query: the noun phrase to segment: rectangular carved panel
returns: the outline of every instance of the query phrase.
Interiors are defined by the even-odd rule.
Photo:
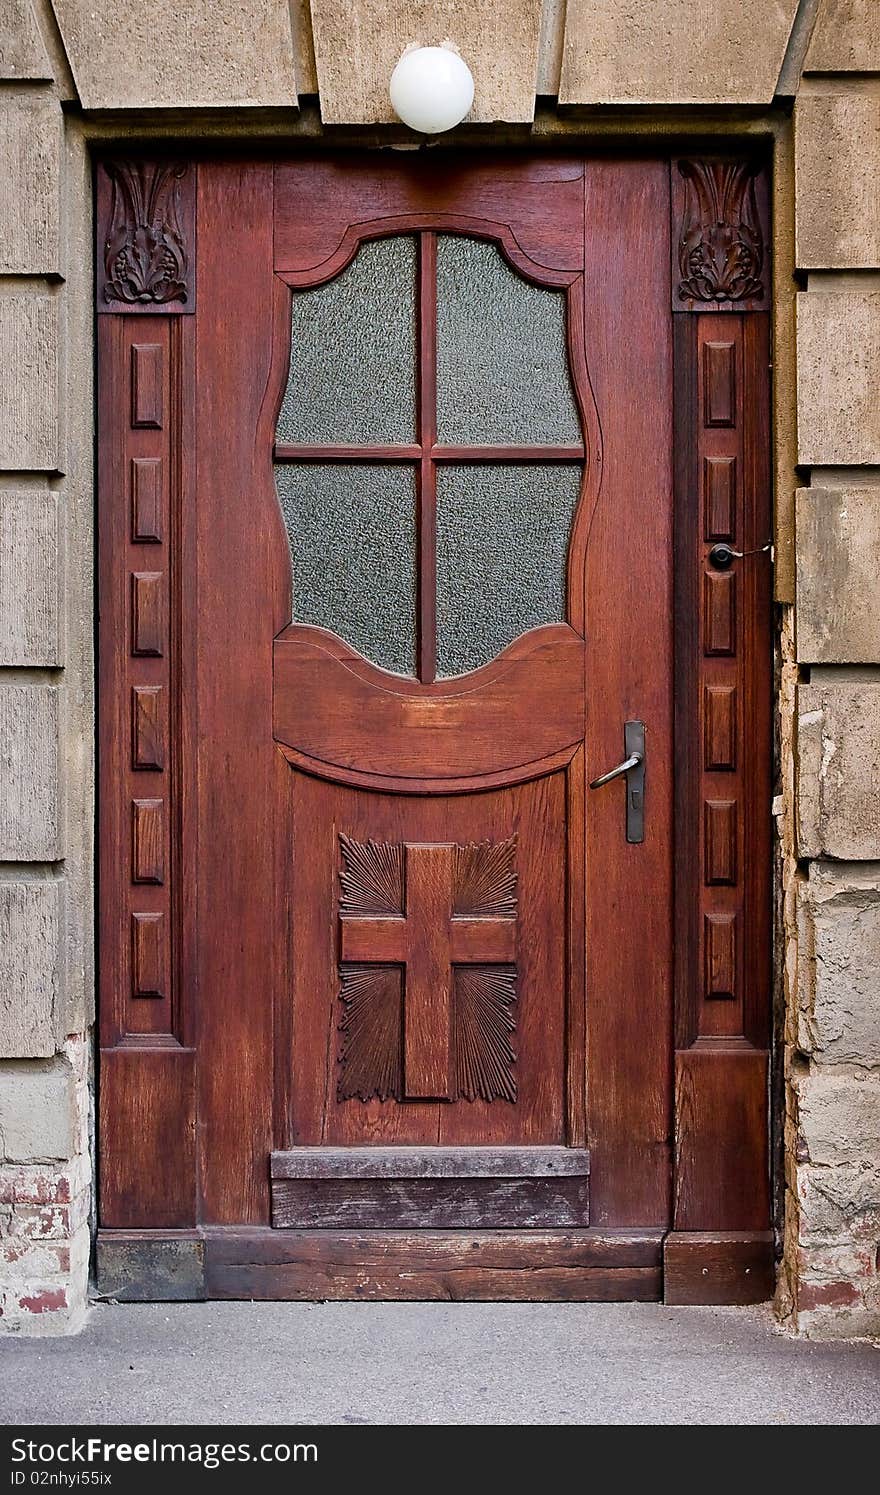
[[[512,1010],[516,995],[516,914],[514,841],[468,845],[359,842],[340,836],[340,996],[344,1009],[338,1099],[421,1100],[516,1100]]]
[[[164,694],[162,686],[134,686],[132,690],[132,764],[135,769],[146,770],[161,770],[164,766],[166,751],[166,727]]]
[[[165,588],[163,572],[135,572],[131,579],[131,619],[132,651],[134,655],[161,657],[165,646]]]
[[[161,542],[163,538],[162,492],[163,466],[161,457],[132,457],[130,465],[132,539],[135,543]]]
[[[161,999],[165,994],[165,926],[164,915],[160,912],[134,912],[132,916],[131,926],[132,938],[132,996],[137,998]]]
[[[734,685],[706,685],[704,689],[703,729],[704,733],[704,765],[707,771],[734,771],[736,767],[737,691]]]
[[[703,579],[704,614],[704,652],[711,656],[721,656],[734,655],[736,648],[736,615],[737,575],[733,572],[718,573],[706,570]]]
[[[736,379],[735,342],[707,341],[703,347],[703,374],[704,422],[707,427],[733,427],[736,421]]]
[[[708,885],[733,884],[737,881],[737,849],[738,809],[736,800],[707,800],[704,807],[705,880]]]
[[[735,456],[723,456],[708,455],[704,457],[703,472],[704,522],[704,536],[707,541],[733,540],[735,531],[737,463]]]
[[[164,855],[164,803],[162,799],[135,799],[132,805],[132,881],[141,884],[162,884],[165,878]]]
[[[135,428],[161,429],[164,421],[165,383],[164,378],[164,347],[158,343],[134,343],[131,349],[131,425]]]
[[[736,983],[736,915],[732,913],[707,913],[704,917],[704,977],[705,995],[707,999],[734,999]]]

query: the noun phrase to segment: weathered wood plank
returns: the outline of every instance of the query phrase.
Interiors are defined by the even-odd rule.
[[[212,1298],[248,1298],[290,1300],[331,1299],[493,1301],[658,1301],[661,1290],[661,1236],[659,1231],[606,1232],[560,1231],[530,1233],[449,1231],[279,1232],[268,1230],[205,1230],[206,1293]]]
[[[455,1179],[443,1178],[371,1179],[274,1179],[272,1186],[272,1225],[279,1229],[390,1228],[551,1228],[589,1224],[589,1185],[586,1177],[555,1179]]]
[[[555,1146],[528,1148],[506,1147],[439,1147],[427,1148],[403,1146],[399,1147],[304,1147],[274,1152],[271,1157],[271,1175],[274,1179],[343,1178],[349,1179],[414,1178],[531,1178],[590,1174],[588,1150]]]

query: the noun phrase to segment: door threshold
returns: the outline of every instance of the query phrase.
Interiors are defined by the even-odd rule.
[[[100,1230],[97,1239],[97,1288],[102,1300],[141,1301],[227,1299],[290,1301],[358,1300],[397,1301],[659,1301],[662,1295],[662,1230],[603,1231],[599,1230],[277,1230],[267,1227],[206,1227],[192,1232]]]

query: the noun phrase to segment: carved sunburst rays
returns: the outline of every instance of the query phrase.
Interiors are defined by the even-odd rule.
[[[404,1100],[403,1039],[405,1016],[405,980],[403,966],[344,962],[340,968],[340,999],[343,1010],[337,1091],[338,1100]],[[456,1099],[516,1102],[517,1095],[514,1047],[517,974],[514,965],[473,964],[452,966],[452,1096]],[[403,844],[358,841],[340,834],[340,915],[359,917],[418,917],[406,904],[406,848]],[[515,857],[516,839],[448,846],[451,863],[451,917],[515,920],[517,912]]]
[[[511,1043],[516,1024],[512,1009],[516,1000],[516,972],[513,968],[484,966],[463,967],[455,967],[454,981],[453,1038],[453,1056],[456,1087],[459,1097],[472,1101],[479,1099],[490,1102],[497,1098],[512,1102],[517,1099],[517,1084],[513,1068],[516,1057]]]
[[[400,968],[363,965],[342,966],[340,995],[344,1014],[339,1026],[342,1037],[337,1093],[339,1101],[356,1098],[365,1102],[375,1096],[381,1101],[400,1099],[402,1092],[402,989]]]
[[[404,847],[399,844],[356,841],[341,833],[339,839],[343,865],[340,875],[340,912],[362,915],[402,915],[404,910]]]
[[[516,838],[497,843],[488,842],[455,846],[453,853],[453,912],[457,915],[511,917],[516,916],[516,874],[514,865]]]

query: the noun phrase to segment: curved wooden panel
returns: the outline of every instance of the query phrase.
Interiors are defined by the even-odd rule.
[[[502,783],[533,776],[551,759],[556,760],[584,736],[584,641],[569,625],[555,624],[529,631],[479,671],[426,686],[379,670],[329,631],[295,624],[275,639],[275,740],[292,751],[298,764],[325,777],[344,779],[352,774],[402,780],[411,793],[417,780],[443,781],[497,775]],[[527,764],[529,773],[516,775]]]
[[[579,271],[583,269],[583,163],[576,160],[518,160],[512,157],[470,162],[452,161],[439,155],[430,162],[407,163],[361,160],[355,173],[345,160],[280,163],[275,168],[275,269],[297,284],[312,283],[312,274],[337,252],[349,225],[384,219],[384,232],[403,232],[417,226],[439,226],[438,215],[507,224],[523,256],[548,271]],[[425,225],[411,221],[423,214]]]

